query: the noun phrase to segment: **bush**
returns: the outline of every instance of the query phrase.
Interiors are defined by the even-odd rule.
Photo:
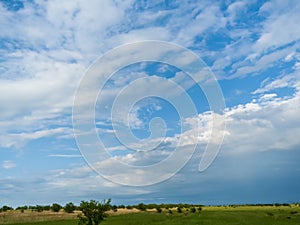
[[[5,205],[1,208],[1,211],[5,212],[11,210],[13,210],[13,208]]]
[[[193,213],[197,212],[196,211],[196,209],[197,208],[193,207],[189,210]]]
[[[180,207],[178,207],[177,210],[178,213],[182,213],[182,208]]]
[[[34,207],[34,211],[35,210],[38,212],[42,212],[44,210],[43,206],[39,205],[37,205]]]
[[[138,203],[137,209],[141,210],[142,211],[146,211],[147,208],[145,204],[141,203],[139,205]]]
[[[162,211],[163,210],[159,207],[156,208],[156,209],[158,213],[161,213]]]
[[[118,207],[115,205],[113,205],[112,208],[113,211],[116,212],[118,211]]]
[[[118,208],[123,209],[127,208],[124,206],[126,205],[119,205]]]
[[[51,206],[51,210],[53,210],[55,212],[59,212],[62,208],[62,206],[56,203],[55,203]]]
[[[42,206],[43,208],[43,210],[47,211],[51,210],[51,206],[49,205],[45,205],[47,206]]]
[[[69,203],[67,203],[64,208],[64,211],[68,213],[73,213],[76,208],[76,206],[71,202]]]

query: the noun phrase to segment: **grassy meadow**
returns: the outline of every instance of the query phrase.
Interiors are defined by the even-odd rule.
[[[154,210],[143,212],[135,210],[129,210],[114,212],[110,212],[108,217],[100,224],[107,225],[153,225],[157,224],[162,225],[183,225],[187,224],[192,225],[252,225],[256,224],[263,225],[300,225],[300,206],[282,206],[278,207],[272,206],[238,206],[228,207],[224,206],[220,207],[213,206],[209,207],[203,207],[201,212],[192,213],[189,209],[182,209],[182,213],[178,213],[176,209],[171,209],[172,213],[164,208],[160,214]],[[0,224],[23,225],[77,225],[78,222],[76,218],[77,213],[68,214],[64,213],[42,212],[43,213],[31,212],[24,212],[13,211],[5,213],[0,213]]]

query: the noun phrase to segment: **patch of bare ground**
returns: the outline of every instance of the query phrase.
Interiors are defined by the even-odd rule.
[[[113,211],[113,210],[108,211],[108,214],[111,215],[118,215],[122,214],[137,213],[142,211],[139,210],[134,208],[132,209],[117,209],[117,211]]]

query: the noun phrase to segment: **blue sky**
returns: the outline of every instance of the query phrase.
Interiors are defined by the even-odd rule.
[[[0,0],[0,7],[0,205],[50,204],[54,202],[64,204],[70,201],[78,203],[82,200],[112,198],[114,204],[135,204],[141,202],[181,202],[211,204],[300,202],[300,137],[300,38],[299,19],[300,4],[297,0],[251,1],[159,1],[80,0],[68,1],[51,0],[12,1]],[[141,187],[124,186],[103,178],[87,164],[74,137],[72,119],[72,108],[77,89],[92,63],[108,51],[120,45],[144,40],[155,40],[174,43],[192,51],[203,60],[217,79],[224,97],[225,109],[220,115],[226,123],[222,144],[218,155],[208,169],[200,173],[198,167],[206,146],[210,139],[213,113],[203,91],[195,85],[191,85],[187,75],[174,66],[156,62],[141,62],[122,68],[110,77],[95,105],[95,122],[98,136],[103,142],[113,158],[134,166],[146,166],[164,160],[175,151],[178,137],[184,138],[179,149],[187,152],[190,146],[199,145],[192,157],[180,171],[163,182]],[[139,152],[126,148],[118,139],[112,123],[112,107],[117,96],[143,96],[148,88],[158,95],[141,99],[128,108],[125,98],[114,115],[115,124],[129,125],[133,135],[142,140],[148,138],[151,133],[149,123],[154,118],[161,117],[167,127],[163,142],[149,152]],[[175,95],[163,81],[175,81],[183,87],[194,103],[197,113],[183,119],[172,103],[158,97],[164,94]],[[149,176],[138,176],[129,170],[118,175],[129,182],[139,178],[142,183],[158,175],[156,170]],[[108,168],[111,173],[118,171],[108,160],[96,164],[101,168]],[[145,144],[131,143],[131,147],[147,148],[158,139],[153,138]],[[140,88],[126,89],[140,78]],[[158,83],[146,83],[147,79],[157,79]],[[125,88],[127,95],[119,93]]]

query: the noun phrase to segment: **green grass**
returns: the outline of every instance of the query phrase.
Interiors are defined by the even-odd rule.
[[[238,207],[234,208],[230,207],[204,207],[201,213],[195,213],[187,212],[184,208],[183,213],[178,213],[174,209],[173,214],[169,214],[167,209],[161,213],[153,212],[144,212],[115,215],[109,216],[101,225],[187,225],[253,225],[257,224],[262,225],[300,225],[300,208],[298,207],[293,208],[287,207]],[[57,221],[29,223],[26,223],[26,225],[77,225],[77,220],[55,220]],[[12,224],[10,225],[24,225],[24,223]]]
[[[300,212],[295,214],[291,214],[291,212],[287,210],[255,210],[249,211],[241,210],[207,210],[200,213],[191,214],[193,213],[183,213],[181,214],[175,213],[171,215],[164,213],[159,214],[157,213],[141,213],[112,216],[102,223],[104,225],[149,225],[153,224],[162,225],[230,225],[252,225],[256,224],[263,225],[300,225]]]

